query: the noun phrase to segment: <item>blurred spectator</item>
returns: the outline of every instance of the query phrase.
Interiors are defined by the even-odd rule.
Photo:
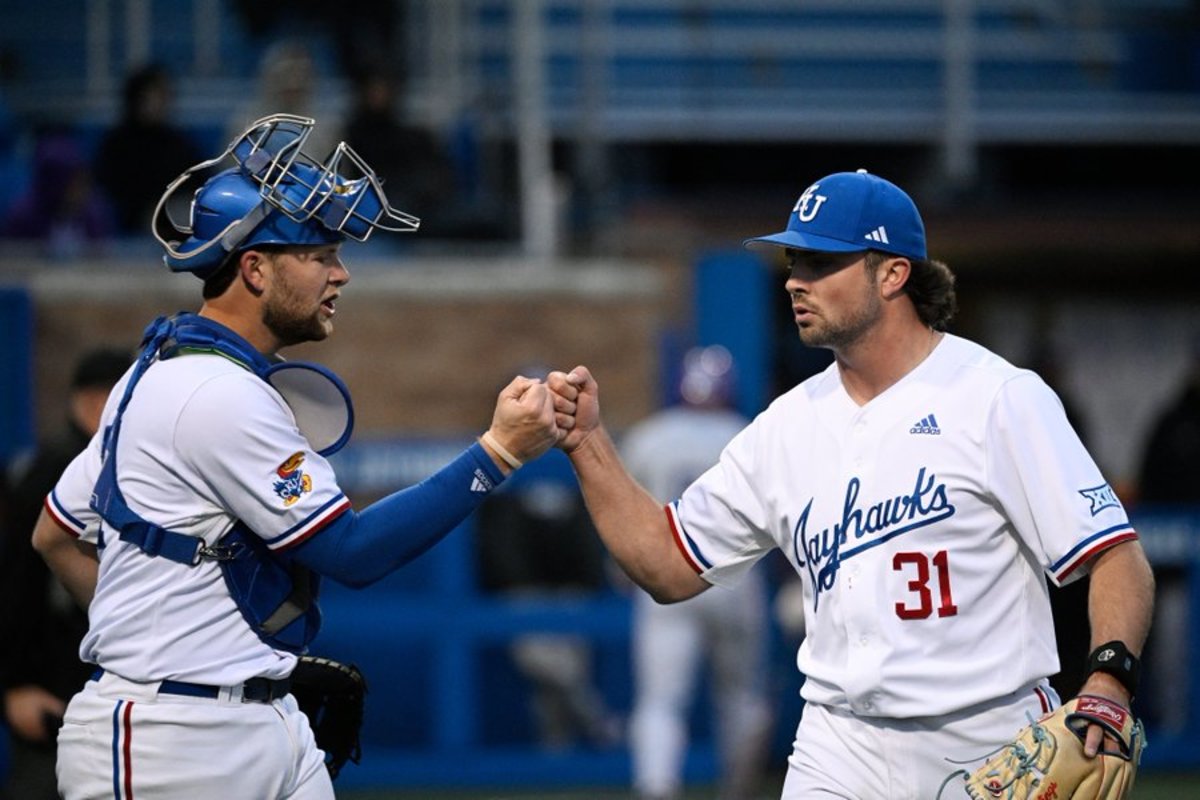
[[[162,65],[150,64],[130,74],[124,83],[121,120],[103,136],[93,163],[93,170],[98,184],[104,190],[114,206],[119,231],[124,234],[148,235],[150,229],[152,212],[166,186],[186,169],[201,160],[198,150],[188,137],[169,122],[174,97],[170,75]]]
[[[26,192],[15,200],[2,226],[4,237],[39,241],[51,258],[74,258],[99,252],[115,230],[111,207],[101,193],[96,192],[91,172],[77,140],[68,131],[50,130],[39,134],[34,151],[32,181]]]
[[[383,180],[388,199],[396,207],[405,209],[422,219],[422,235],[447,233],[454,207],[455,176],[444,147],[434,134],[425,128],[405,122],[396,104],[400,99],[397,86],[383,69],[365,71],[356,82],[353,107],[346,126],[346,138]]]
[[[79,660],[78,646],[88,627],[87,615],[53,576],[31,545],[32,531],[45,498],[67,465],[95,434],[108,393],[131,363],[129,353],[101,348],[84,354],[76,364],[70,388],[67,426],[60,438],[42,444],[27,466],[14,468],[6,517],[0,535],[0,641],[0,686],[3,690],[5,719],[9,730],[12,769],[0,794],[2,800],[52,800],[59,797],[55,777],[55,739],[67,701],[88,680],[92,667]]]
[[[716,711],[715,732],[721,767],[720,800],[745,800],[758,795],[773,721],[766,695],[769,616],[765,575],[761,567],[750,572],[736,587],[715,587],[689,600],[661,606],[642,590],[635,590],[633,642],[635,704],[630,724],[635,794],[644,800],[675,800],[682,797],[684,763],[689,739],[689,716],[702,660],[708,661]],[[704,472],[717,463],[726,444],[749,423],[734,409],[734,363],[727,349],[717,346],[689,350],[684,358],[679,385],[679,403],[655,413],[630,429],[621,441],[621,452],[630,472],[659,500],[669,503]]]
[[[324,0],[234,0],[233,4],[251,35],[258,37],[274,36],[284,29],[295,31],[299,26],[307,36],[330,37],[336,47],[340,68],[347,74],[355,74],[367,64],[395,57],[403,51],[402,27],[406,4],[390,0],[357,0],[347,3],[331,3]]]
[[[269,114],[284,113],[314,118],[317,123],[303,148],[304,152],[323,162],[343,138],[339,124],[340,116],[318,91],[321,78],[309,46],[300,40],[285,39],[277,42],[266,49],[259,63],[256,94],[240,105],[228,119],[225,142],[233,141],[256,120]]]
[[[1200,336],[1193,343],[1181,389],[1156,415],[1143,455],[1138,484],[1139,505],[1200,516]],[[1188,725],[1188,690],[1190,669],[1198,669],[1191,657],[1188,633],[1192,626],[1188,619],[1189,585],[1186,566],[1176,564],[1155,564],[1156,590],[1155,620],[1143,656],[1149,676],[1142,682],[1148,689],[1148,717],[1164,728],[1177,731]]]
[[[515,472],[477,510],[477,550],[482,591],[516,601],[587,597],[601,590],[606,583],[603,553],[565,454],[555,450]],[[533,684],[533,711],[541,745],[550,751],[584,743],[602,747],[619,743],[620,727],[595,686],[592,673],[593,645],[584,637],[570,634],[534,632],[516,636],[509,648],[518,671]]]

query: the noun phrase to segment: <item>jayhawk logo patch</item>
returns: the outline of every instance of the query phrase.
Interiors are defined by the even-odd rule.
[[[296,452],[287,459],[277,468],[276,473],[280,479],[273,484],[274,491],[283,501],[285,507],[293,505],[305,493],[312,492],[312,479],[300,469],[304,461],[304,453]]]

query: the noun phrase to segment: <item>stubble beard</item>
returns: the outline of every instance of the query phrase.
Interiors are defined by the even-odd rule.
[[[263,308],[263,323],[284,346],[288,346],[311,341],[320,341],[326,339],[332,331],[332,322],[322,319],[319,307],[315,310],[306,310],[285,279],[279,283],[277,292],[268,299]]]
[[[806,327],[799,327],[798,332],[801,342],[808,347],[823,348],[839,351],[843,351],[861,340],[880,318],[882,311],[882,301],[872,283],[865,292],[863,303],[836,320],[820,320]]]

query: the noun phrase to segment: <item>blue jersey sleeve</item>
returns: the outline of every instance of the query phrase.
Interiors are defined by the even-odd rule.
[[[341,514],[322,530],[291,550],[292,557],[310,569],[348,586],[363,587],[382,578],[421,555],[462,522],[505,477],[477,442],[439,471],[422,482],[387,496],[360,512],[350,511]]]

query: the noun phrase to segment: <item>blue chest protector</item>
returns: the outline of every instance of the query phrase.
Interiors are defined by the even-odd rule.
[[[113,420],[104,435],[102,468],[91,499],[91,507],[125,541],[134,544],[148,555],[192,566],[209,559],[218,562],[228,590],[243,616],[262,641],[275,648],[302,654],[320,629],[321,615],[317,600],[320,576],[285,555],[272,553],[260,537],[239,520],[214,546],[207,546],[201,538],[171,531],[143,519],[128,506],[117,482],[116,453],[123,415],[140,378],[154,361],[194,353],[216,353],[237,362],[277,388],[288,401],[310,443],[322,456],[337,451],[348,441],[354,420],[348,392],[337,376],[317,365],[301,362],[272,361],[227,328],[197,315],[184,313],[172,318],[160,317],[147,327],[141,344],[142,348]]]

